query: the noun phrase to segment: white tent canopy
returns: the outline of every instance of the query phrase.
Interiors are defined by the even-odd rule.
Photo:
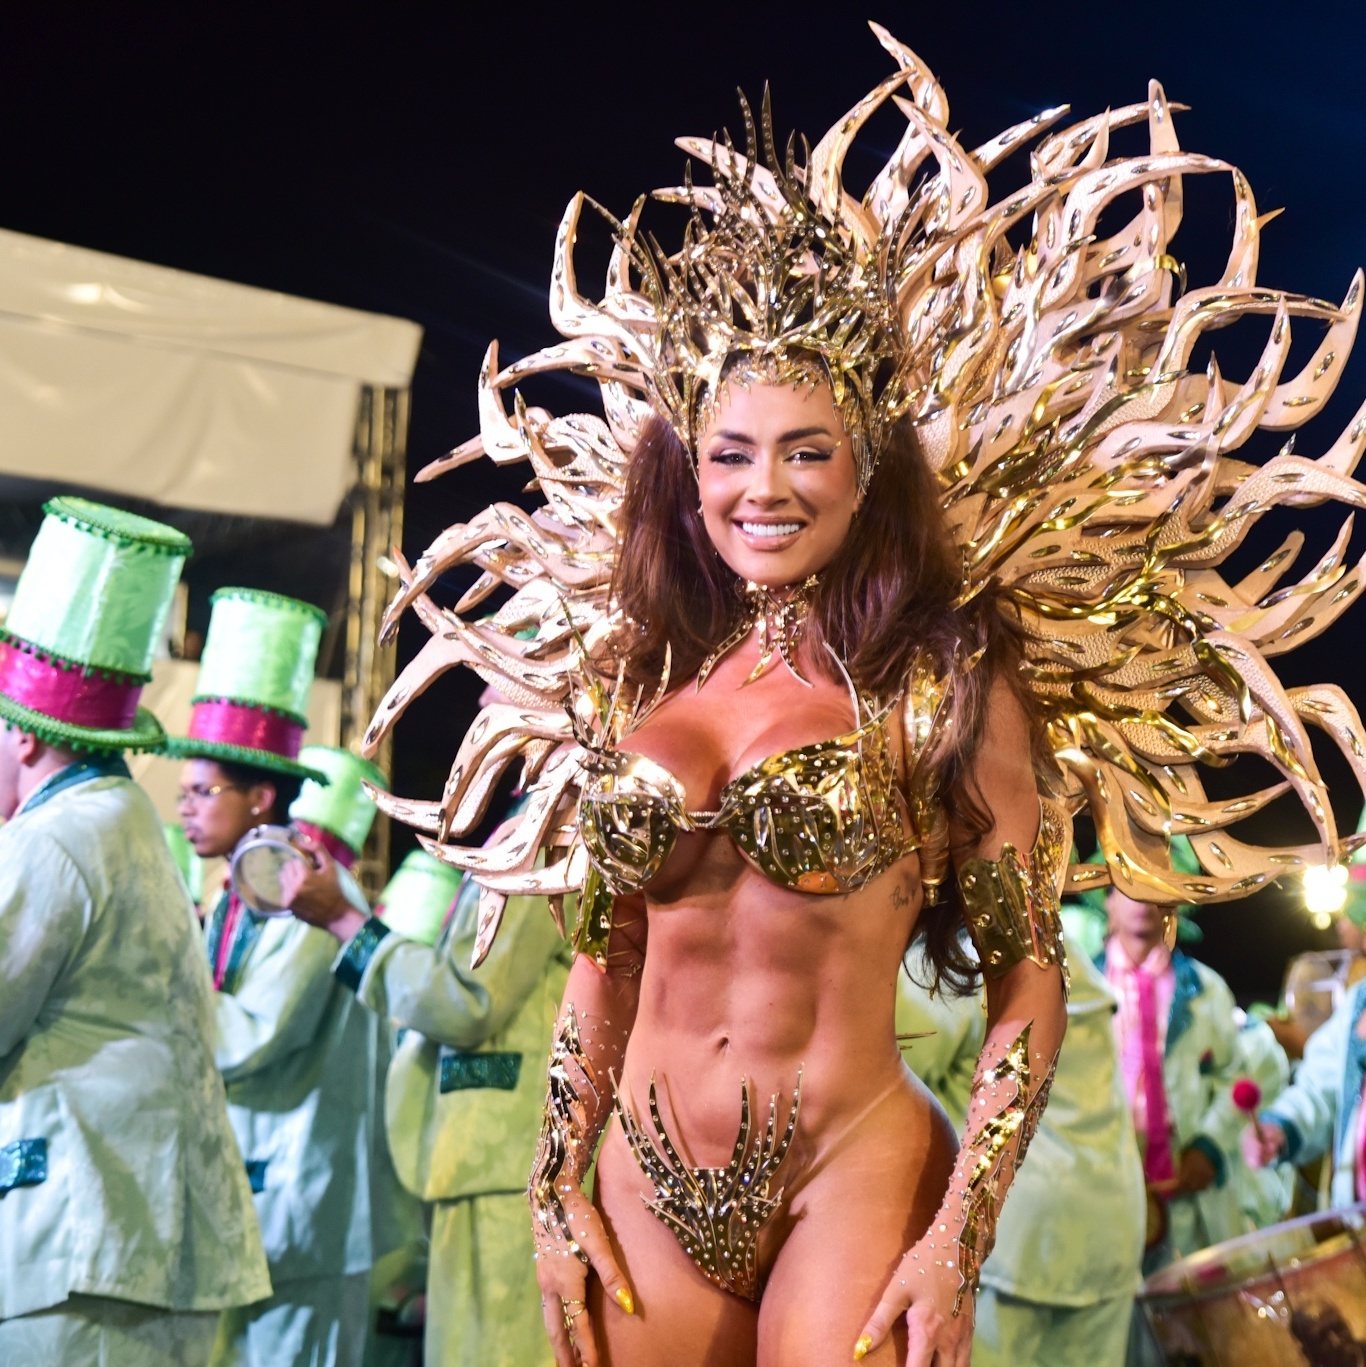
[[[184,508],[330,524],[355,476],[352,455],[361,389],[407,389],[423,333],[411,322],[235,284],[0,229],[0,473],[89,486]]]

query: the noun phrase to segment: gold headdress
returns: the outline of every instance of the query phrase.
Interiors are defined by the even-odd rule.
[[[887,428],[905,412],[909,355],[899,330],[887,253],[895,244],[863,232],[873,224],[850,214],[831,214],[805,190],[813,154],[807,149],[806,170],[797,165],[791,143],[781,164],[775,148],[767,95],[761,116],[766,164],[760,162],[757,132],[748,104],[742,101],[746,133],[746,154],[738,154],[729,140],[708,146],[713,185],[658,192],[657,198],[683,200],[693,207],[681,250],[671,255],[637,231],[638,211],[628,224],[617,224],[618,239],[640,276],[640,291],[656,321],[649,334],[651,395],[689,449],[695,452],[707,405],[714,402],[724,380],[810,383],[827,379],[852,439],[861,490],[866,487]]]
[[[1359,274],[1340,307],[1255,284],[1260,218],[1243,175],[1221,162],[1179,150],[1164,92],[1045,135],[1032,150],[1030,183],[992,202],[985,177],[998,162],[1066,114],[1053,109],[969,151],[951,137],[944,92],[913,52],[874,27],[898,68],[822,138],[802,163],[761,166],[726,143],[684,139],[716,183],[661,192],[695,210],[680,254],[639,238],[640,204],[621,228],[600,304],[579,294],[571,252],[584,200],[571,202],[558,235],[551,315],[564,340],[500,372],[491,346],[480,380],[481,434],[423,473],[424,479],[484,455],[500,464],[528,460],[545,503],[533,515],[504,503],[444,532],[403,579],[386,630],[412,605],[433,635],[387,696],[368,733],[372,746],[413,697],[449,667],[468,664],[512,701],[484,709],[465,738],[440,801],[414,802],[377,794],[380,807],[424,830],[427,848],[476,877],[485,890],[480,953],[495,931],[503,897],[514,890],[559,896],[581,886],[588,864],[574,821],[582,759],[565,711],[574,679],[597,691],[585,655],[613,627],[608,596],[624,467],[645,418],[659,407],[687,434],[730,356],[818,357],[870,445],[903,410],[915,423],[964,563],[964,596],[995,583],[1012,598],[1027,632],[1027,671],[1075,811],[1089,805],[1109,869],[1073,868],[1073,887],[1107,878],[1137,897],[1194,903],[1234,898],[1308,862],[1338,861],[1355,839],[1340,840],[1306,728],[1327,733],[1366,789],[1366,751],[1356,710],[1337,686],[1284,687],[1269,661],[1321,631],[1361,593],[1361,567],[1344,562],[1350,519],[1330,551],[1298,584],[1276,589],[1304,538],[1297,531],[1255,571],[1230,584],[1219,569],[1268,510],[1334,501],[1366,508],[1366,488],[1350,477],[1366,443],[1366,408],[1318,460],[1283,451],[1258,466],[1234,456],[1256,429],[1295,429],[1321,408],[1340,376],[1362,306]],[[1179,295],[1170,242],[1182,219],[1182,176],[1216,171],[1231,175],[1237,203],[1232,252],[1220,280]],[[1262,359],[1244,382],[1186,369],[1202,332],[1249,314],[1271,321]],[[555,369],[595,378],[606,415],[557,418],[502,398],[524,377]],[[841,163],[862,126],[890,98],[907,120],[896,150],[860,201],[843,188]],[[1229,827],[1292,791],[1318,832],[1315,845],[1270,850],[1230,836]],[[488,849],[463,847],[499,776],[517,762],[530,800],[516,828]],[[1207,798],[1199,771],[1250,751],[1278,769],[1284,782],[1233,798]],[[1282,381],[1293,317],[1328,326],[1320,347],[1301,373]],[[425,596],[435,579],[462,564],[482,571],[453,612]],[[1146,123],[1151,149],[1139,157],[1110,157],[1111,132]],[[1172,835],[1188,834],[1204,872],[1178,873],[1167,852]],[[1138,211],[1114,236],[1099,238],[1097,222],[1131,195]],[[513,595],[487,624],[462,618],[502,585]],[[1033,218],[1027,241],[1015,248],[1006,235]]]

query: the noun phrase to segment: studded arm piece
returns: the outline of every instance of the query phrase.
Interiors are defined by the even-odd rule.
[[[1067,866],[1069,848],[1068,823],[1058,806],[1043,798],[1038,836],[1027,858],[1008,842],[998,859],[971,858],[959,870],[959,884],[969,928],[978,949],[984,974],[990,979],[998,979],[1026,958],[1043,968],[1057,964],[1067,974],[1058,891]]]
[[[585,1051],[579,1021],[573,1005],[566,1006],[555,1032],[548,1067],[548,1084],[542,1126],[528,1187],[538,1257],[553,1252],[575,1256],[586,1263],[588,1259],[575,1236],[564,1200],[579,1188],[591,1162],[594,1145],[610,1111],[610,1090],[601,1086],[597,1069]]]

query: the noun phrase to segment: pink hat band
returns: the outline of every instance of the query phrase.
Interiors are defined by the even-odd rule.
[[[295,819],[292,824],[328,851],[334,860],[349,871],[354,865],[357,858],[357,852],[343,840],[330,831],[311,822]]]
[[[305,726],[281,714],[225,699],[194,702],[188,732],[189,739],[262,751],[291,760],[296,759],[300,750]]]
[[[0,639],[0,691],[11,701],[55,720],[92,730],[125,731],[134,726],[142,684],[103,676],[76,666],[63,667],[46,656],[16,646],[12,641]]]

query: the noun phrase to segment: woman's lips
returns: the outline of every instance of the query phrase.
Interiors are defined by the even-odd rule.
[[[733,524],[748,547],[760,551],[782,550],[789,546],[806,525],[798,521],[765,521],[744,519],[735,520]]]

